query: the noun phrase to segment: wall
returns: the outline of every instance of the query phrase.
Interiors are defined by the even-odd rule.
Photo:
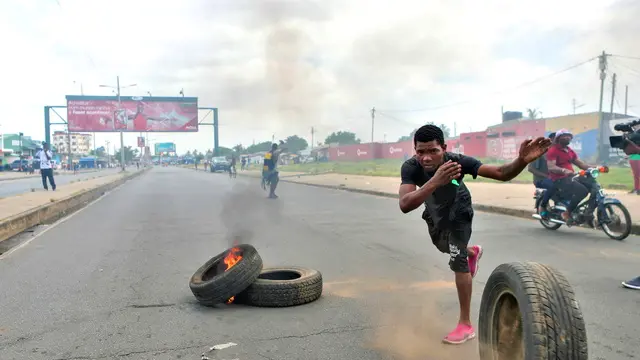
[[[414,155],[414,148],[413,141],[403,141],[405,142],[387,143],[381,144],[381,158],[388,159],[403,159],[408,158]]]
[[[546,119],[545,128],[546,132],[554,132],[561,129],[568,129],[575,135],[598,128],[599,114],[598,112],[593,113],[570,115],[559,117],[550,118]]]
[[[524,121],[512,121],[490,127],[487,132],[488,136],[486,140],[486,157],[502,160],[511,160],[517,157],[520,145],[524,141],[528,139],[540,136],[544,136],[546,128],[545,120],[526,120]],[[506,132],[514,132],[516,136],[502,136]],[[497,134],[498,136],[492,138],[490,134]]]
[[[329,157],[331,161],[356,161],[371,160],[381,158],[382,152],[382,144],[378,143],[374,143],[372,148],[371,143],[361,144],[347,145],[329,148]]]
[[[486,157],[486,146],[487,144],[486,139],[487,131],[480,131],[482,132],[477,132],[461,133],[459,137],[459,148],[463,154],[470,156],[477,157]]]

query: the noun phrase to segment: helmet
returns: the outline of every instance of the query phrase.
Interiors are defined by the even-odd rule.
[[[560,136],[567,135],[571,136],[573,139],[573,135],[570,130],[566,129],[561,129],[556,132],[556,138],[559,138]]]

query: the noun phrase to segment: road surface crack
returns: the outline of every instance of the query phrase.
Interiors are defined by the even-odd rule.
[[[344,327],[332,328],[321,330],[317,332],[305,334],[295,335],[287,335],[269,338],[256,339],[256,341],[268,341],[286,339],[293,339],[291,338],[299,339],[328,334],[335,334],[351,332],[355,332],[378,328],[378,326],[362,326],[358,327]]]
[[[96,360],[118,358],[124,358],[135,355],[148,354],[158,355],[174,351],[186,350],[206,347],[206,345],[189,345],[191,346],[186,346],[160,349],[132,351],[123,353],[110,354],[106,355],[88,356],[80,356],[60,358],[56,358],[55,360]]]

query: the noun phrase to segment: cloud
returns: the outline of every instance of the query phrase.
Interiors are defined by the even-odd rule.
[[[506,3],[498,0],[479,2],[467,0],[370,2],[360,1],[192,1],[186,2],[142,0],[130,3],[123,0],[101,1],[59,0],[61,7],[55,1],[33,0],[0,4],[0,31],[16,35],[3,38],[0,45],[18,55],[4,58],[5,86],[0,89],[0,97],[13,99],[2,123],[3,131],[23,131],[41,137],[42,105],[64,103],[64,94],[77,93],[81,82],[86,93],[109,95],[99,84],[112,84],[118,74],[124,84],[137,83],[138,87],[125,90],[127,94],[151,92],[155,95],[176,96],[183,87],[187,95],[199,97],[201,105],[220,107],[220,143],[227,146],[295,134],[310,137],[310,126],[315,126],[319,140],[335,130],[352,130],[362,139],[370,139],[370,107],[383,110],[376,119],[375,140],[394,139],[411,131],[416,125],[429,121],[457,126],[458,131],[479,130],[499,121],[500,106],[513,111],[535,106],[550,116],[571,112],[571,99],[587,104],[582,110],[597,110],[599,83],[595,62],[522,88],[518,85],[597,55],[604,49],[613,53],[637,56],[633,35],[639,30],[635,20],[640,14],[640,4],[627,0],[586,3],[573,0]],[[174,139],[180,149],[211,148],[211,129],[203,128],[199,134],[153,134],[158,141]],[[613,58],[611,71],[618,71],[619,84],[640,85],[640,62]],[[397,112],[391,110],[437,108],[429,111]],[[126,136],[126,142],[135,142],[134,134]],[[109,137],[101,134],[98,143]]]

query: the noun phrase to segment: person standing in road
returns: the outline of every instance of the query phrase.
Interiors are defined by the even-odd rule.
[[[634,188],[629,192],[632,194],[640,195],[640,154],[633,154],[629,155],[629,161],[632,171],[634,182]]]
[[[401,184],[399,188],[399,208],[404,213],[408,213],[418,208],[424,203],[425,207],[422,217],[427,224],[429,234],[434,245],[442,252],[450,254],[449,267],[454,272],[460,310],[457,326],[442,341],[449,344],[461,344],[475,337],[476,333],[471,323],[470,308],[472,292],[472,280],[477,273],[479,261],[483,253],[482,247],[478,245],[469,246],[472,230],[473,211],[471,194],[463,182],[463,175],[480,176],[505,182],[513,179],[531,163],[546,153],[552,142],[544,137],[525,141],[521,144],[518,157],[512,162],[504,165],[493,165],[483,164],[477,159],[460,154],[447,152],[443,131],[439,127],[432,125],[425,125],[418,129],[414,136],[415,156],[405,161],[401,169]]]
[[[49,148],[49,144],[42,142],[43,148],[37,155],[40,162],[40,169],[43,186],[45,190],[48,190],[47,178],[53,191],[57,190],[53,174],[52,163],[51,165],[52,154]]]

